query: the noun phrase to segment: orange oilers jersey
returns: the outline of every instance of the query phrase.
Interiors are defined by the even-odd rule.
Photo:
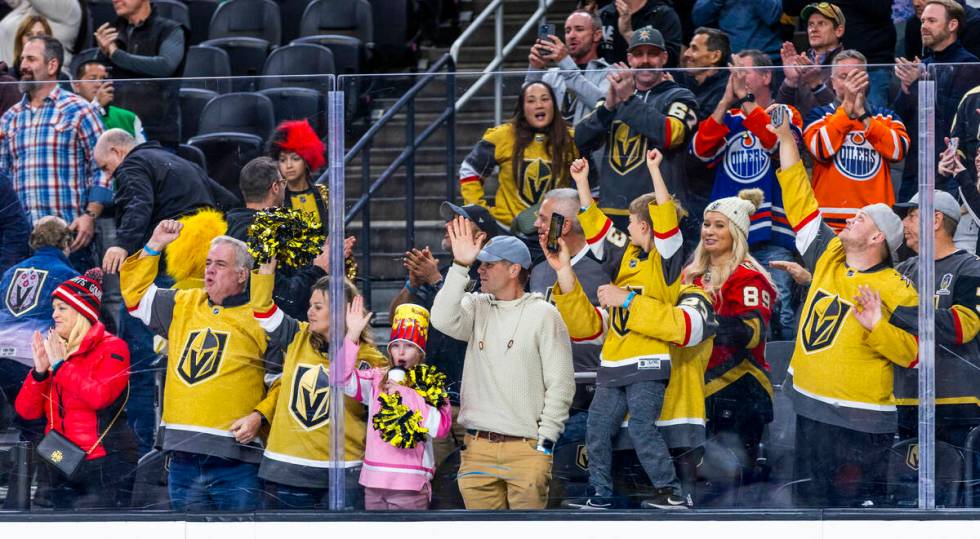
[[[878,108],[873,111],[867,127],[859,120],[849,118],[841,106],[829,105],[811,110],[804,136],[805,146],[815,159],[813,171],[813,189],[825,223],[837,233],[844,228],[845,222],[866,205],[877,203],[894,204],[895,200],[889,163],[903,160],[910,144],[910,138],[904,125],[895,113],[888,109]]]

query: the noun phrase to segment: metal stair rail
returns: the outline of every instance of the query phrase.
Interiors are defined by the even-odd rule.
[[[347,211],[344,220],[345,227],[360,214],[362,225],[360,274],[364,276],[362,291],[368,306],[371,300],[371,226],[370,202],[373,195],[404,165],[405,169],[405,235],[406,250],[411,249],[415,241],[415,152],[438,128],[446,126],[446,200],[453,200],[455,185],[455,101],[456,97],[455,60],[448,52],[437,60],[424,74],[358,141],[344,156],[344,164],[350,164],[357,156],[361,157],[361,195]],[[371,150],[375,136],[404,108],[405,114],[405,145],[403,150],[377,178],[371,181]],[[427,85],[444,75],[446,84],[446,107],[421,133],[416,134],[415,111],[415,98]],[[329,170],[318,179],[316,183],[327,183],[329,175]]]
[[[481,77],[476,80],[459,99],[456,103],[456,110],[460,110],[483,86],[490,78],[494,77],[494,125],[499,125],[502,121],[502,79],[500,74],[496,73],[506,57],[511,53],[529,31],[537,27],[538,23],[546,14],[555,0],[539,0],[539,7],[507,43],[503,45],[504,21],[504,0],[494,0],[475,18],[467,28],[452,45],[449,53],[454,61],[458,61],[459,54],[464,43],[479,30],[492,14],[494,18],[494,58],[482,72]]]

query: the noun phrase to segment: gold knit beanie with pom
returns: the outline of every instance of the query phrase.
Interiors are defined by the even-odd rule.
[[[739,190],[738,196],[727,197],[713,201],[706,208],[704,212],[705,218],[709,212],[717,212],[726,216],[747,238],[749,233],[750,223],[750,216],[754,214],[762,204],[764,199],[764,193],[760,188]]]

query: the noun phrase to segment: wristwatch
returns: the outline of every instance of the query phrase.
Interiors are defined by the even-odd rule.
[[[740,107],[748,102],[755,102],[756,99],[753,93],[747,93],[744,97],[735,102],[735,107]]]
[[[862,122],[867,119],[871,118],[872,116],[867,110],[857,118],[859,119],[858,120]]]

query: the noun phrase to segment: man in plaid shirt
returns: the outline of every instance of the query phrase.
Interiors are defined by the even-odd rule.
[[[71,246],[73,252],[82,250],[89,245],[95,233],[95,220],[113,196],[109,177],[102,174],[94,159],[94,146],[104,127],[95,109],[81,97],[61,89],[56,82],[63,61],[64,51],[60,42],[48,36],[36,36],[25,45],[21,57],[21,80],[25,82],[25,96],[0,117],[0,170],[10,171],[14,188],[32,223],[46,215],[57,215],[69,222],[75,238]]]

